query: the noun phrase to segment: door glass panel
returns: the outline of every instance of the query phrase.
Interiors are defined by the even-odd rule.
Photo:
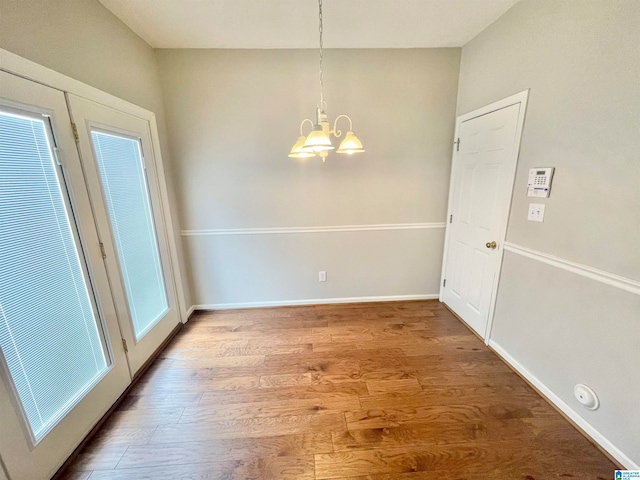
[[[92,130],[91,135],[97,161],[124,284],[136,339],[140,339],[168,312],[168,304],[156,236],[144,164],[139,140],[124,136]]]
[[[102,339],[93,302],[93,295],[86,279],[83,260],[77,246],[75,224],[69,214],[67,194],[52,153],[47,119],[0,110],[0,346],[3,368],[8,371],[34,440],[38,441],[56,425],[108,371],[110,363]]]

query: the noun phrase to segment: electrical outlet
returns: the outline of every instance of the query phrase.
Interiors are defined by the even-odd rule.
[[[544,217],[545,205],[543,204],[535,204],[531,203],[533,204],[529,204],[528,219],[530,221],[543,222]]]
[[[319,282],[326,282],[327,280],[327,278],[326,271],[319,271],[318,278]]]

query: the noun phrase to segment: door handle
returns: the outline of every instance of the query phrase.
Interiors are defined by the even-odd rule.
[[[486,242],[486,248],[491,249],[496,249],[497,245],[496,241]]]

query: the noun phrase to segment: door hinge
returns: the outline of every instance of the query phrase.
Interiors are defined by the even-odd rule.
[[[456,144],[456,151],[459,151],[460,142],[460,138],[458,138],[454,144],[455,146]]]
[[[71,124],[75,142],[78,143],[79,143],[79,136],[76,124],[72,122]]]
[[[449,222],[451,225],[452,221],[453,215],[450,215],[450,220]]]
[[[103,259],[106,259],[106,253],[104,245],[101,241],[99,244],[101,253]]]
[[[128,348],[127,343],[125,339],[122,339],[122,343],[123,347],[125,353],[128,353]]]
[[[447,286],[446,285],[446,279],[444,279],[443,282],[443,287]]]

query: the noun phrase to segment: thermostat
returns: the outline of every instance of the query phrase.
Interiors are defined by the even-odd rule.
[[[528,183],[527,196],[532,197],[549,197],[552,179],[554,172],[554,167],[538,167],[530,169],[529,174]]]

